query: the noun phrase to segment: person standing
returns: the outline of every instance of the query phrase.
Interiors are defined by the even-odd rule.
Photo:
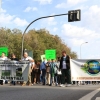
[[[46,64],[46,75],[47,81],[47,85],[50,85],[50,66],[51,60],[48,60]]]
[[[56,74],[57,70],[57,66],[54,59],[52,59],[50,65],[50,76],[51,74],[50,78],[51,76],[50,81],[50,85],[48,86],[52,86],[53,83],[53,85],[56,84],[57,86],[57,72]]]
[[[69,55],[66,54],[66,51],[62,51],[62,56],[60,62],[60,68],[62,72],[61,85],[59,86],[64,87],[65,81],[66,79],[67,85],[68,86],[72,85],[71,84],[71,78],[70,65],[70,59]]]
[[[0,58],[0,60],[4,60],[2,61],[8,60],[8,59],[3,51]],[[1,67],[1,69],[5,72],[7,71],[5,70],[10,70],[10,68],[9,67],[5,65],[6,66]],[[6,82],[6,75],[4,75],[5,77],[3,80],[2,84]]]
[[[57,69],[58,67],[57,72],[57,78],[58,84],[60,87],[61,81],[61,77],[62,75],[60,67],[59,69],[60,65],[60,57],[58,57],[57,62]]]
[[[27,81],[28,85],[32,85],[31,79],[31,75],[32,71],[35,66],[35,64],[33,58],[32,59],[29,55],[28,57],[28,53],[26,52],[25,51],[22,59],[22,61],[29,61],[30,62],[29,66],[28,79],[28,83]],[[22,86],[27,84],[24,84],[26,83],[22,84]]]
[[[0,60],[8,60],[8,59],[3,51],[0,58]]]
[[[10,59],[14,61],[19,61],[19,60],[13,52],[11,55],[11,58]]]
[[[43,85],[46,85],[46,62],[45,58],[43,58],[43,62],[41,62],[40,66],[40,70],[41,72]]]
[[[40,83],[40,65],[41,61],[39,61],[41,60],[37,61],[37,70],[36,68],[37,72],[37,84]]]

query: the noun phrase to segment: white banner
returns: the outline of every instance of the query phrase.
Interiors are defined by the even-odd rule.
[[[92,59],[70,59],[71,73],[71,77],[72,81],[100,81],[100,59],[90,60]]]
[[[11,77],[16,78],[13,80],[19,80],[26,81],[27,83],[28,79],[28,76],[30,65],[29,61],[18,61],[20,62],[16,61],[18,62],[14,61],[8,61],[4,60],[6,61],[1,60],[0,63],[0,79],[6,79],[4,78],[9,77],[10,80]]]

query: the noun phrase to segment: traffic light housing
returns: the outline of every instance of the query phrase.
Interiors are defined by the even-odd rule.
[[[81,20],[81,10],[79,8],[78,10],[74,10],[68,11],[68,22],[79,21]]]

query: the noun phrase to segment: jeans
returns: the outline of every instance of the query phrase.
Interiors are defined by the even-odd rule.
[[[55,81],[56,86],[58,82],[57,78],[57,74],[56,73],[54,77]]]
[[[61,75],[59,75],[57,76],[58,84],[61,84]]]
[[[61,80],[62,78],[61,84],[65,84],[67,81],[67,84],[71,84],[71,75],[70,70],[64,69],[62,69],[62,76]]]
[[[42,69],[42,73],[43,83],[44,86],[46,83],[46,69]]]

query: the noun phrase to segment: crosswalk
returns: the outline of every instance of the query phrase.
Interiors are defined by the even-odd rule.
[[[98,97],[94,100],[100,100],[100,97]]]
[[[99,91],[100,93],[100,88],[99,88],[95,90],[86,95],[79,99],[80,100],[91,100],[93,96],[95,96]],[[94,100],[100,100],[100,97],[96,97],[96,99]]]

